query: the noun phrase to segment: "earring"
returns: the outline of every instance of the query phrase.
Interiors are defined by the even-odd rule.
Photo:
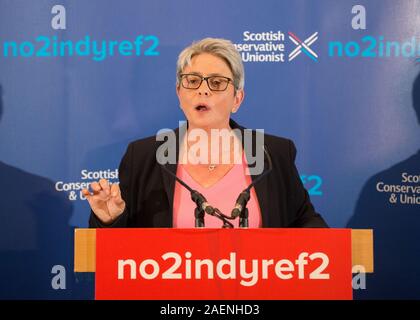
[[[236,109],[232,109],[232,113],[236,113],[238,111]]]

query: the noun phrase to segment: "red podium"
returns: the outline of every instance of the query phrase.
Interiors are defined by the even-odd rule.
[[[352,299],[352,265],[362,265],[366,272],[373,272],[373,249],[372,230],[329,229],[153,229],[77,229],[75,236],[75,272],[95,272],[95,299],[185,300],[255,300],[300,299]]]

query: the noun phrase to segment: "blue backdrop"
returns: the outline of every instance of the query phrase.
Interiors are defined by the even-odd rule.
[[[272,0],[258,1],[115,1],[83,0],[61,1],[54,11],[55,1],[0,0],[0,216],[0,298],[93,298],[93,279],[90,274],[73,274],[73,228],[87,226],[89,211],[88,203],[80,197],[81,186],[103,176],[115,181],[115,172],[128,141],[155,134],[161,128],[175,128],[183,117],[175,92],[175,67],[178,53],[193,41],[209,36],[228,38],[242,49],[251,44],[262,46],[242,53],[245,64],[245,101],[234,119],[244,126],[293,139],[298,149],[297,165],[303,180],[317,209],[332,227],[373,228],[375,233],[375,274],[367,277],[367,289],[355,291],[355,298],[420,298],[420,242],[417,235],[420,230],[420,157],[419,149],[420,97],[420,38],[419,1],[282,1]],[[66,289],[53,289],[54,265],[63,265],[66,270]],[[291,38],[306,43],[297,56],[291,56],[297,46]]]

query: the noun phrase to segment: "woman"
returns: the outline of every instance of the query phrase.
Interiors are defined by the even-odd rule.
[[[296,152],[293,141],[264,134],[264,168],[269,160],[272,169],[268,174],[260,173],[251,175],[248,165],[249,158],[236,147],[211,148],[212,144],[220,147],[220,141],[211,141],[212,131],[244,133],[245,130],[229,118],[231,114],[237,112],[244,98],[244,70],[241,57],[230,40],[207,38],[193,44],[182,51],[178,58],[176,90],[181,107],[188,121],[187,134],[181,134],[181,130],[175,130],[177,139],[181,135],[180,144],[176,149],[176,163],[163,165],[157,161],[157,154],[163,142],[155,137],[143,139],[130,143],[120,165],[119,172],[120,185],[116,184],[111,185],[104,179],[91,184],[92,191],[82,190],[92,209],[89,227],[194,227],[195,219],[194,212],[196,205],[191,199],[190,192],[174,179],[174,174],[207,198],[207,202],[229,216],[239,193],[264,174],[250,191],[250,198],[247,204],[249,215],[249,227],[328,227],[321,216],[315,212],[308,195],[301,182],[294,163]],[[193,146],[191,136],[197,136],[197,132],[204,133],[208,140],[201,144],[199,155],[194,159],[188,151]],[[217,216],[205,215],[205,227],[220,227],[221,223]],[[230,161],[220,161],[226,154]],[[236,218],[233,223],[236,228],[239,222]],[[253,148],[258,147],[254,141]]]

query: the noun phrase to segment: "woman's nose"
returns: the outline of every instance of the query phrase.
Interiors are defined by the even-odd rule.
[[[204,95],[206,96],[210,95],[210,88],[209,90],[208,85],[206,81],[202,81],[201,85],[200,86],[197,90],[198,90],[198,94],[200,95]]]

